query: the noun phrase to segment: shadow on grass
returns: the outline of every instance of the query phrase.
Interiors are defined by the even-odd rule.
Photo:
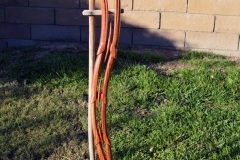
[[[22,85],[39,81],[43,82],[45,80],[47,83],[47,80],[51,81],[51,79],[57,78],[61,78],[65,75],[73,75],[73,72],[81,71],[82,76],[86,76],[88,58],[86,54],[79,54],[75,52],[63,51],[50,51],[35,47],[25,47],[23,48],[15,48],[17,49],[12,48],[3,50],[0,55],[1,77],[1,82],[9,82],[17,80]],[[81,53],[87,51],[78,51]],[[46,54],[42,56],[38,56],[42,54]]]
[[[81,122],[76,122],[77,112],[64,109],[64,106],[53,109],[57,105],[57,101],[64,101],[64,97],[61,96],[65,90],[61,89],[57,92],[59,100],[57,100],[50,94],[57,94],[52,91],[56,88],[66,88],[79,85],[83,88],[78,95],[81,100],[86,102],[87,98],[86,96],[85,98],[88,79],[88,59],[87,50],[83,49],[78,50],[70,49],[59,51],[54,50],[50,51],[35,47],[26,47],[22,48],[12,48],[1,50],[0,59],[0,64],[1,70],[0,74],[1,92],[0,97],[2,102],[4,102],[1,114],[5,114],[2,118],[1,121],[6,123],[0,128],[0,133],[5,137],[1,144],[4,144],[4,148],[1,148],[1,152],[2,158],[8,158],[12,159],[16,158],[35,159],[40,159],[44,157],[48,157],[52,153],[54,149],[70,139],[87,139],[86,135],[86,131],[83,131]],[[142,54],[140,55],[136,53],[120,52],[114,66],[113,75],[115,75],[132,65],[139,64],[157,63],[165,61],[164,57],[157,55],[150,56],[147,54]],[[56,134],[54,130],[60,130],[59,122],[67,124],[72,121],[73,125],[69,126],[67,131],[57,131]],[[33,100],[40,94],[42,94],[44,88],[47,88],[45,101],[47,103],[39,102],[43,100]],[[43,137],[41,142],[41,135],[36,133],[29,136],[29,130],[39,129]],[[41,132],[50,126],[55,123],[56,127],[52,127],[51,131],[46,131],[47,135]],[[32,111],[42,107],[46,107],[46,111]],[[61,105],[67,105],[69,99],[66,99]],[[14,138],[14,134],[19,134],[22,138]],[[30,111],[24,112],[25,109]],[[22,101],[26,101],[26,103],[22,103]],[[51,106],[51,103],[56,103]],[[8,113],[10,117],[6,115]],[[80,134],[85,136],[79,136]],[[15,142],[11,141],[15,139]],[[7,143],[13,143],[10,145]],[[8,108],[12,106],[13,108]],[[86,113],[86,108],[84,112]]]
[[[0,158],[21,159],[37,159],[46,158],[52,154],[58,147],[72,140],[77,141],[86,141],[87,137],[86,126],[86,120],[87,108],[82,107],[87,104],[88,62],[88,56],[86,48],[78,50],[70,49],[58,51],[54,50],[50,51],[44,49],[33,47],[26,48],[10,49],[2,50],[0,55],[1,81],[0,79],[1,88],[0,97],[3,104],[0,110],[2,126],[0,128],[0,132],[3,137],[1,141],[0,155],[4,156]],[[147,119],[152,116],[150,105],[157,106],[163,102],[165,94],[161,87],[161,81],[155,77],[155,73],[149,70],[148,65],[155,64],[159,65],[175,59],[168,59],[159,54],[147,54],[131,52],[131,50],[126,49],[119,51],[118,58],[115,63],[112,75],[115,79],[110,89],[114,90],[116,84],[118,91],[109,97],[115,100],[109,107],[110,114],[117,117],[120,114],[125,113],[124,117],[110,121],[110,131],[123,129],[123,126],[136,118]],[[139,150],[139,146],[126,146],[116,150],[114,154],[116,158],[122,158],[128,152],[134,153]],[[190,52],[177,58],[181,60],[202,59],[206,58],[206,54]],[[234,156],[238,154],[237,147],[230,153]],[[213,55],[207,55],[209,59],[217,57]],[[87,150],[85,147],[83,155],[87,155]],[[161,79],[167,79],[169,76],[162,76]],[[144,124],[145,130],[150,126]],[[36,97],[41,94],[40,100]],[[134,74],[130,71],[134,68]],[[135,79],[131,83],[131,77]],[[137,75],[145,74],[141,77]],[[155,98],[160,96],[160,100]],[[152,153],[147,153],[150,157]],[[125,80],[124,84],[120,83]]]
[[[1,107],[0,111],[1,117],[1,122],[0,132],[1,136],[0,159],[40,159],[48,157],[56,149],[64,143],[74,140],[77,142],[82,141],[86,141],[88,134],[84,131],[82,122],[79,120],[79,116],[84,114],[84,101],[85,88],[87,88],[87,65],[88,59],[86,54],[67,51],[49,51],[34,47],[26,47],[24,48],[13,48],[1,50],[0,59],[0,86],[0,95]],[[45,56],[39,57],[42,52],[48,52]],[[76,86],[79,84],[82,90]]]

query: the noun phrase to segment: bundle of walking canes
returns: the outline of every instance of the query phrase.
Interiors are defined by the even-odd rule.
[[[117,56],[117,49],[120,32],[120,19],[121,9],[120,0],[115,0],[114,10],[114,25],[111,21],[109,24],[109,20],[108,1],[106,0],[101,0],[101,9],[102,13],[101,20],[101,29],[99,46],[96,54],[96,58],[93,71],[92,85],[91,106],[91,115],[92,127],[94,139],[94,143],[96,147],[98,155],[100,160],[106,160],[104,159],[111,160],[112,158],[111,145],[110,141],[108,137],[106,122],[106,112],[107,100],[108,86],[110,77],[110,73],[114,62]],[[103,79],[103,83],[101,84],[100,76],[100,72],[103,61],[106,62],[106,67],[105,74]],[[97,120],[97,117],[100,117],[100,120]],[[111,30],[113,25],[113,31]]]

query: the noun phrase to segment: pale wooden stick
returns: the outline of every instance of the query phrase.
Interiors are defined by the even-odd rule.
[[[89,16],[100,15],[102,14],[102,11],[100,10],[85,10],[81,13],[85,16]],[[109,9],[109,14],[114,14],[115,12],[115,10],[113,9]],[[121,13],[124,13],[124,9],[121,9]]]
[[[94,160],[95,158],[94,149],[93,134],[92,130],[91,113],[91,106],[92,84],[92,80],[93,70],[95,59],[95,16],[91,15],[90,17],[89,15],[89,81],[88,98],[88,134],[89,148],[89,152],[90,160]],[[94,10],[95,8],[95,0],[89,0],[89,10]]]

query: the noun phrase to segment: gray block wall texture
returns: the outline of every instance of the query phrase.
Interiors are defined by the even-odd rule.
[[[120,41],[120,45],[131,45],[156,46],[161,48],[186,49],[209,51],[219,54],[235,56],[240,56],[240,8],[240,0],[228,0],[224,1],[214,0],[122,0],[122,8],[126,11],[122,16],[122,24]],[[17,46],[38,45],[52,43],[82,45],[88,43],[88,17],[82,16],[82,11],[88,8],[88,0],[0,0],[0,48]],[[100,17],[96,17],[96,41],[98,41],[100,32]],[[114,0],[109,0],[109,7],[113,9]],[[99,9],[100,0],[96,0],[96,5]]]

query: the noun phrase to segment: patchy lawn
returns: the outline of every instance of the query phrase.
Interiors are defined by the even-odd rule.
[[[239,60],[222,56],[196,52],[174,52],[170,55],[154,53],[138,53],[128,50],[120,51],[113,70],[109,88],[108,124],[114,159],[207,159],[240,159],[240,87],[240,69]],[[0,50],[0,159],[88,159],[87,128],[88,59],[87,50],[83,48],[60,50],[50,50],[34,47],[15,48]]]

